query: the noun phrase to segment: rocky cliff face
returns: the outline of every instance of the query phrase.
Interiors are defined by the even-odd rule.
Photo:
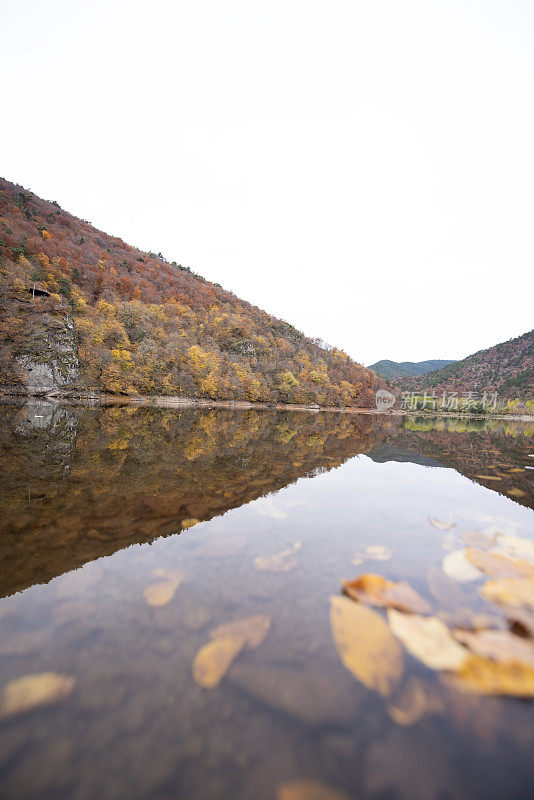
[[[68,315],[56,315],[46,314],[41,317],[24,349],[25,351],[15,358],[21,374],[22,382],[29,394],[45,394],[75,386],[79,379],[79,367],[75,327],[74,320]]]

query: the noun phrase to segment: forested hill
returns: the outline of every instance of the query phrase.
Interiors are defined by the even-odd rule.
[[[496,392],[504,398],[520,398],[527,400],[534,397],[534,330],[517,337],[496,345],[488,349],[480,351],[460,361],[454,362],[443,368],[420,377],[400,378],[393,383],[402,390],[413,391],[434,390],[438,392],[449,391],[467,392],[472,391],[477,393]]]
[[[383,359],[369,366],[369,368],[386,379],[391,381],[397,378],[422,375],[453,363],[453,360],[441,360],[437,359],[418,362],[399,362]]]
[[[19,186],[0,178],[0,387],[4,392],[28,386],[28,363],[37,376],[46,372],[46,353],[55,351],[53,367],[47,373],[61,376],[66,387],[93,388],[108,392],[196,396],[214,399],[243,399],[341,406],[368,406],[374,403],[374,390],[384,382],[371,371],[352,361],[344,352],[308,338],[286,322],[273,317],[159,253],[144,252],[98,230],[63,210],[56,202],[45,201]],[[57,345],[57,337],[67,342],[74,318],[80,369],[73,358],[66,362],[67,345]]]

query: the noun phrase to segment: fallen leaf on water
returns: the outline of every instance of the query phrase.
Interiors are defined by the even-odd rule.
[[[221,681],[235,658],[243,648],[245,644],[245,638],[243,637],[229,635],[220,637],[209,642],[198,651],[193,662],[193,676],[196,683],[205,688],[214,689]]]
[[[303,778],[282,784],[278,787],[277,794],[277,800],[350,800],[349,796],[321,782],[310,779]]]
[[[504,612],[506,613],[511,630],[518,636],[534,638],[534,612],[523,608],[511,608],[503,607]]]
[[[447,678],[453,685],[471,692],[487,695],[504,695],[522,697],[534,697],[534,669],[528,665],[515,662],[499,663],[472,654],[463,664],[460,669]]]
[[[465,550],[465,556],[472,565],[479,570],[493,577],[525,577],[529,575],[534,575],[534,564],[517,559],[513,559],[495,552],[489,551],[485,551],[470,547]]]
[[[430,668],[438,670],[448,670],[458,668],[468,655],[467,651],[455,641],[446,625],[438,617],[426,617],[404,614],[393,609],[388,609],[388,620],[392,632],[403,644],[410,653]]]
[[[531,640],[522,638],[506,630],[485,630],[474,632],[457,629],[453,631],[454,637],[476,655],[501,663],[518,662],[534,667],[534,645]]]
[[[439,618],[443,620],[450,629],[457,628],[467,631],[507,630],[506,620],[501,616],[482,613],[476,613],[470,609],[464,607],[456,610],[452,613],[442,612],[438,613]]]
[[[75,679],[69,676],[53,672],[44,672],[46,673],[31,674],[10,681],[0,692],[0,719],[28,711],[34,708],[50,705],[67,697],[71,692],[75,683]]]
[[[192,527],[200,522],[200,520],[196,518],[188,518],[181,521],[181,528],[183,529],[187,529]]]
[[[254,559],[254,563],[257,569],[262,571],[281,572],[288,572],[298,565],[298,560],[292,556],[301,548],[301,542],[299,541],[292,546],[272,556],[259,556]]]
[[[436,528],[443,531],[448,531],[455,527],[457,523],[451,522],[447,522],[439,520],[433,517],[428,517],[428,521]]]
[[[487,599],[499,605],[518,606],[523,606],[534,610],[534,577],[527,577],[525,578],[505,578],[490,580],[480,589],[481,594]]]
[[[330,620],[332,632],[338,654],[344,666],[348,670],[367,687],[385,696],[389,695],[393,687],[402,678],[403,668],[402,652],[381,616],[377,613],[344,597],[331,596]]]
[[[510,535],[498,534],[497,539],[497,546],[496,551],[503,552],[513,557],[524,559],[530,561],[534,561],[534,541],[526,538]]]
[[[233,661],[243,648],[254,649],[261,645],[268,633],[271,622],[271,617],[267,615],[255,615],[218,626],[210,632],[211,641],[198,650],[193,663],[193,676],[195,681],[204,688],[216,688],[228,670]]]
[[[410,612],[425,613],[430,612],[430,604],[405,582],[396,582],[387,580],[381,575],[366,573],[351,581],[343,581],[343,590],[352,599],[380,607],[391,607]]]
[[[392,704],[388,708],[388,712],[391,718],[398,724],[402,726],[408,726],[414,724],[427,714],[438,713],[442,711],[444,707],[441,698],[430,688],[425,686],[424,682],[415,677],[411,677],[402,688]]]
[[[177,589],[183,580],[183,575],[179,573],[174,573],[163,570],[157,570],[154,574],[155,578],[161,576],[162,579],[148,586],[143,592],[143,596],[148,604],[153,607],[162,607],[168,604],[175,594]]]
[[[462,533],[461,537],[465,544],[472,547],[476,547],[482,549],[487,549],[491,547],[495,544],[496,539],[495,535],[489,535],[479,531],[473,530]]]
[[[442,568],[444,573],[449,577],[460,582],[468,582],[480,578],[483,574],[471,564],[467,559],[465,554],[466,550],[457,550],[446,555],[442,562]]]

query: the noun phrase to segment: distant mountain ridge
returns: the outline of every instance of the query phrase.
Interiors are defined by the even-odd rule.
[[[525,400],[534,399],[534,329],[527,333],[471,355],[462,360],[451,363],[435,371],[427,373],[423,376],[399,377],[394,381],[394,385],[404,391],[434,391],[439,394],[444,391],[455,391],[463,393],[470,391],[480,394],[484,392],[496,392],[504,398],[519,398]]]
[[[441,359],[429,360],[418,362],[396,362],[391,360],[383,359],[369,366],[369,368],[384,378],[391,381],[399,378],[417,376],[423,375],[429,372],[434,371],[453,363],[453,360],[445,360]]]

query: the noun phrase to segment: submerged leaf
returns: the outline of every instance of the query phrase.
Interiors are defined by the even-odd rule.
[[[218,626],[210,632],[211,640],[198,651],[193,662],[193,676],[195,681],[204,688],[216,688],[228,670],[233,661],[243,648],[254,649],[260,646],[266,638],[271,622],[271,617],[267,615],[255,615]]]
[[[435,566],[431,566],[427,576],[427,582],[431,593],[441,606],[451,609],[457,609],[464,601],[465,595],[458,583]]]
[[[165,570],[156,570],[155,576],[164,578],[148,586],[143,592],[143,596],[148,604],[153,607],[162,607],[168,604],[173,598],[177,589],[183,580],[183,575],[179,573],[166,572]]]
[[[452,523],[438,520],[438,519],[432,517],[428,517],[428,521],[436,528],[443,531],[448,531],[455,527],[457,523]]]
[[[214,629],[210,634],[210,638],[214,639],[219,637],[232,636],[239,638],[243,638],[247,648],[254,649],[260,646],[265,639],[270,629],[271,619],[270,615],[255,615],[221,625]]]
[[[287,572],[296,567],[298,563],[297,559],[292,557],[301,547],[301,542],[299,541],[292,546],[272,556],[259,556],[254,559],[254,563],[257,569],[262,571],[281,572]]]
[[[389,608],[388,613],[388,620],[393,633],[404,645],[409,652],[427,666],[437,670],[447,670],[459,668],[469,653],[455,641],[446,625],[438,617],[426,617],[404,614]]]
[[[454,635],[457,640],[468,647],[475,654],[501,663],[518,662],[534,667],[534,644],[531,640],[522,638],[505,630],[484,630],[475,632],[460,630],[454,630]]]
[[[332,632],[338,654],[344,666],[367,687],[385,696],[389,695],[393,687],[402,678],[403,668],[402,653],[381,616],[375,612],[344,597],[331,596],[330,620]]]
[[[408,726],[414,724],[427,714],[438,713],[442,711],[444,707],[441,698],[431,688],[427,688],[424,683],[419,679],[412,676],[407,682],[388,709],[389,716],[398,724],[402,726]]]
[[[453,685],[471,692],[487,695],[496,695],[526,697],[534,697],[534,667],[516,662],[500,663],[478,656],[472,655],[466,660],[458,671],[454,672],[451,678]]]
[[[330,787],[323,783],[312,779],[303,778],[282,784],[278,787],[277,794],[277,800],[350,800],[348,795]]]
[[[466,550],[457,550],[446,555],[442,562],[442,568],[444,573],[451,578],[460,582],[468,582],[480,578],[483,574],[477,569],[466,559]]]
[[[227,635],[212,640],[198,651],[193,662],[193,678],[201,687],[212,689],[218,685],[226,673],[234,659],[243,648],[245,644],[244,636]]]
[[[343,590],[352,599],[380,607],[390,607],[410,612],[425,613],[430,612],[430,604],[405,582],[398,582],[390,581],[377,574],[367,573],[352,581],[343,581]]]
[[[54,672],[44,672],[46,673],[31,674],[10,681],[0,692],[0,719],[28,711],[35,708],[53,704],[67,697],[71,692],[75,683],[75,678]]]
[[[534,576],[522,578],[506,578],[491,580],[486,583],[480,590],[481,594],[486,598],[499,605],[516,606],[521,606],[534,609]]]

